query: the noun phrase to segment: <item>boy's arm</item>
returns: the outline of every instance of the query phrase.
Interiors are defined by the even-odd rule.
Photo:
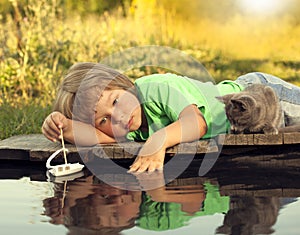
[[[181,112],[178,120],[154,133],[151,137],[149,137],[140,151],[138,156],[135,161],[130,168],[129,172],[136,172],[153,171],[157,169],[161,169],[163,166],[165,155],[166,149],[173,146],[183,142],[190,142],[201,138],[207,131],[207,126],[205,121],[199,109],[194,105],[189,105]]]
[[[91,125],[78,121],[76,121],[68,119],[68,123],[69,121],[68,127],[66,131],[64,129],[64,137],[68,142],[81,146],[92,146],[97,144],[108,143],[112,143],[117,141],[113,138],[105,134]]]
[[[91,146],[100,143],[110,143],[115,142],[115,139],[103,133],[95,128],[91,125],[69,119],[65,117],[62,113],[56,111],[51,113],[45,120],[42,127],[42,131],[46,138],[52,141],[58,141],[60,134],[60,128],[64,129],[63,130],[64,139],[69,142],[75,144],[75,143],[81,146]]]

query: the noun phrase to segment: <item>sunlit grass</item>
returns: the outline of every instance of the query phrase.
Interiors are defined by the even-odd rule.
[[[5,103],[0,106],[0,121],[1,119],[0,126],[0,139],[7,138],[14,135],[25,134],[36,133],[40,133],[42,124],[45,117],[50,113],[51,109],[50,107],[43,107],[39,105],[35,104],[28,104],[20,106],[13,107],[9,104]]]

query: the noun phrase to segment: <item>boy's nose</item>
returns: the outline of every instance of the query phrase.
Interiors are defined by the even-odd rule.
[[[117,117],[113,117],[112,119],[114,124],[118,124],[123,123],[124,115],[120,115]]]

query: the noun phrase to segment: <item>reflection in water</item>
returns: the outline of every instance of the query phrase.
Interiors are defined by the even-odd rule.
[[[217,213],[225,213],[228,211],[229,203],[229,197],[221,197],[217,189],[217,187],[208,183],[203,184],[179,185],[169,185],[155,190],[147,191],[144,195],[139,218],[136,224],[144,229],[160,231],[178,228],[188,224],[189,220],[194,217],[206,215],[211,215]]]
[[[54,197],[50,198],[44,200],[45,214],[52,218],[51,223],[64,225],[68,228],[70,232],[69,234],[116,234],[124,229],[134,226],[134,220],[138,217],[140,202],[141,204],[141,193],[138,191],[132,191],[120,190],[112,187],[106,184],[96,185],[93,184],[93,176],[87,176],[89,177],[79,179],[75,181],[67,182],[66,193],[64,197],[64,183],[55,183],[54,186],[55,193]],[[101,233],[96,231],[101,230]]]
[[[265,234],[271,234],[275,231],[271,227],[275,224],[277,219],[280,206],[280,202],[279,198],[275,197],[262,197],[236,196],[231,198],[230,209],[226,215],[224,221],[224,225],[218,228],[216,232],[224,234],[240,235]]]
[[[16,179],[13,181],[0,181],[1,194],[2,198],[0,208],[4,208],[2,212],[0,234],[16,234],[25,228],[27,233],[33,234],[43,228],[50,234],[65,234],[65,228],[69,229],[67,234],[148,234],[148,230],[158,231],[175,229],[184,226],[186,227],[174,231],[175,233],[192,234],[272,234],[275,227],[277,233],[284,234],[297,234],[300,202],[292,204],[300,195],[300,185],[298,179],[300,175],[300,169],[297,164],[291,168],[295,161],[299,161],[299,156],[290,154],[284,156],[285,162],[282,167],[272,166],[267,168],[248,165],[244,162],[230,164],[222,161],[206,177],[198,177],[199,161],[194,161],[196,172],[192,166],[179,177],[165,186],[152,190],[153,186],[161,185],[169,181],[165,173],[144,176],[113,173],[110,168],[104,167],[100,170],[101,175],[93,176],[87,170],[82,174],[56,178],[50,178],[51,183],[35,184],[46,180],[45,169],[38,165],[24,165],[24,163],[0,164],[0,179]],[[108,185],[98,179],[110,179],[123,190]],[[42,212],[40,201],[43,197],[44,213],[41,218],[31,220],[36,215],[40,216]],[[65,226],[62,231],[62,226],[50,226],[48,220],[53,224],[60,224]],[[18,179],[23,177],[28,180],[26,184]],[[30,215],[30,227],[28,227],[27,213]],[[285,204],[290,204],[285,210],[280,211]],[[218,213],[215,216],[198,217]],[[143,189],[143,191],[133,191],[138,189]],[[215,218],[221,219],[215,223]],[[267,159],[264,163],[271,163]],[[44,214],[50,217],[45,219]],[[33,189],[33,185],[38,187]]]
[[[89,175],[72,181],[67,181],[54,183],[54,197],[48,198],[43,201],[45,209],[45,214],[51,218],[51,223],[56,224],[64,224],[69,230],[69,234],[119,234],[122,230],[137,226],[145,229],[158,231],[163,230],[174,229],[186,225],[189,220],[194,217],[204,215],[208,215],[216,213],[226,213],[229,208],[229,197],[221,197],[217,187],[208,183],[200,184],[181,184],[175,183],[156,189],[150,190],[145,192],[124,190],[113,187],[101,181],[93,176]]]
[[[225,214],[223,224],[216,228],[215,232],[219,234],[245,235],[256,234],[273,234],[272,226],[276,223],[279,211],[282,205],[281,200],[277,197],[271,197],[265,196],[255,197],[247,195],[241,196],[221,196],[219,190],[218,186],[210,183],[205,179],[198,177],[183,179],[177,179],[165,186],[155,189],[143,191],[133,191],[120,189],[109,185],[101,181],[96,177],[92,175],[87,175],[70,181],[66,180],[54,183],[54,196],[43,201],[45,209],[45,214],[51,218],[51,223],[65,225],[68,229],[70,234],[120,234],[122,230],[128,229],[137,226],[143,229],[157,231],[175,229],[189,224],[189,220],[196,217],[220,213]],[[153,184],[150,179],[153,175],[149,179],[137,177],[137,181],[140,185],[135,185],[136,188],[145,188],[146,184],[150,182]],[[158,174],[156,180],[160,182],[163,175]]]

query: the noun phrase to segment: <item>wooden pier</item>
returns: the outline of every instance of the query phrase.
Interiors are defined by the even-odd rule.
[[[257,157],[252,157],[248,160],[252,161],[255,159],[258,161],[266,158],[263,153],[265,149],[271,149],[274,154],[274,158],[278,159],[276,151],[280,149],[284,148],[286,154],[290,153],[289,149],[295,149],[292,151],[300,151],[300,133],[296,132],[297,133],[286,133],[275,135],[253,134],[234,134],[220,135],[213,139],[196,141],[191,143],[184,143],[167,149],[166,155],[183,154],[189,154],[202,155],[208,153],[219,153],[222,155],[234,155],[239,153],[241,157],[247,158],[244,153],[250,151],[250,150],[255,152]],[[52,153],[61,148],[61,143],[54,143],[48,140],[41,134],[32,134],[30,135],[24,135],[16,136],[0,141],[0,160],[15,160],[38,161],[44,162]],[[143,143],[131,142],[125,142],[127,143],[101,144],[91,147],[77,147],[71,144],[65,144],[69,151],[68,157],[70,162],[75,161],[81,161],[80,156],[89,155],[100,158],[121,159],[131,159],[136,156]]]
[[[54,143],[48,140],[42,134],[33,134],[29,135],[24,135],[16,136],[0,141],[0,160],[18,160],[41,161],[46,161],[51,154],[62,147],[60,143]],[[78,147],[72,144],[65,144],[65,146],[69,151],[69,155],[76,155],[79,153],[88,153],[93,154],[100,158],[121,159],[130,159],[136,156],[143,143],[131,142],[121,142],[123,143],[101,144],[91,147]],[[185,143],[168,149],[166,154],[187,153],[196,153],[217,152],[218,148],[215,140],[209,140],[207,141],[199,141],[191,143]]]
[[[179,153],[183,154],[175,157],[179,164],[175,164],[174,173],[178,172],[178,168],[187,156],[183,153],[195,153],[195,157],[188,167],[178,177],[173,176],[171,172],[165,173],[166,181],[170,178],[175,180],[168,183],[167,187],[182,185],[200,185],[208,181],[219,186],[221,195],[233,196],[237,195],[241,196],[262,197],[300,197],[300,181],[296,180],[300,178],[300,133],[295,133],[268,136],[264,135],[221,135],[214,139],[197,141],[168,149],[167,156]],[[61,148],[60,143],[54,143],[48,140],[43,135],[36,134],[32,135],[16,136],[0,141],[0,178],[20,178],[27,175],[33,180],[43,181],[47,179],[45,168],[41,166],[54,151]],[[97,159],[101,167],[95,175],[100,178],[108,178],[114,182],[127,183],[138,184],[137,179],[130,174],[119,172],[109,164],[105,165],[107,158],[124,161],[124,165],[132,161],[141,146],[141,143],[116,143],[83,148],[78,148],[70,144],[65,145],[69,150],[68,158],[70,162],[85,161],[82,157],[85,153]],[[199,169],[206,154],[219,155],[212,169],[203,177],[199,177]],[[56,162],[63,161],[59,156]],[[88,173],[91,169],[85,169]]]

